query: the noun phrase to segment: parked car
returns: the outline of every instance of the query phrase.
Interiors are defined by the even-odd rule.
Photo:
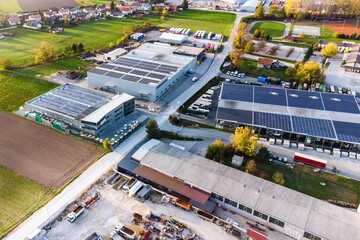
[[[196,77],[192,78],[192,82],[196,82],[198,79],[199,78]]]
[[[230,75],[230,71],[226,71],[228,72],[225,74]]]

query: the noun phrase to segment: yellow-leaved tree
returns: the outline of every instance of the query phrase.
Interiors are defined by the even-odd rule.
[[[240,152],[248,156],[254,156],[256,151],[258,147],[257,140],[258,142],[258,135],[253,133],[252,129],[248,127],[240,127],[235,130],[235,134],[232,134],[230,138],[231,142],[232,145],[236,152]]]
[[[326,58],[331,57],[337,54],[338,52],[338,48],[336,44],[334,43],[328,43],[326,46],[321,49],[321,52]]]
[[[56,58],[57,54],[57,51],[55,47],[47,44],[46,42],[42,42],[39,47],[34,48],[33,51],[34,59],[35,63],[38,63],[47,62]]]

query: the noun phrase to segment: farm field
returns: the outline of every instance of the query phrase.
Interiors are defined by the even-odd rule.
[[[18,0],[0,0],[0,10],[5,13],[16,13],[17,11],[21,11],[21,9],[17,1]]]
[[[10,112],[19,107],[29,100],[58,86],[57,84],[41,80],[31,76],[15,72],[7,71],[0,71],[0,110]]]
[[[57,190],[73,178],[77,174],[95,160],[103,153],[102,149],[93,145],[71,137],[67,135],[33,122],[11,114],[0,111],[0,123],[2,135],[0,142],[2,149],[0,153],[0,165],[12,170],[21,175],[26,177],[43,186]]]
[[[59,52],[63,51],[66,45],[74,43],[82,42],[85,47],[85,51],[90,51],[102,48],[108,46],[111,42],[114,43],[123,36],[123,30],[126,26],[130,31],[132,23],[142,26],[145,21],[150,20],[153,25],[159,25],[165,27],[176,26],[186,28],[191,28],[195,30],[201,29],[228,35],[231,27],[235,18],[235,14],[229,13],[212,12],[199,10],[188,10],[177,15],[172,15],[162,24],[159,16],[155,16],[141,19],[123,19],[101,20],[83,24],[73,28],[66,28],[64,34],[58,35],[27,29],[12,29],[7,31],[15,34],[15,36],[6,40],[0,41],[0,61],[6,56],[10,58],[15,65],[22,65],[33,61],[32,49],[37,46],[43,41],[55,46]]]
[[[251,33],[253,34],[257,29],[260,31],[265,31],[265,32],[270,34],[271,37],[281,37],[284,33],[284,32],[286,25],[281,23],[271,22],[257,22],[253,27],[250,32]]]
[[[53,195],[48,189],[37,184],[23,177],[18,175],[10,170],[0,167],[0,188],[2,193],[0,199],[0,239],[4,234],[8,230],[14,225],[22,220],[34,211],[43,204],[53,197]]]

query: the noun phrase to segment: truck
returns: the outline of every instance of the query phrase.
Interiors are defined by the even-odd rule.
[[[116,231],[112,231],[109,235],[112,240],[123,240],[125,239],[121,237]]]
[[[101,236],[99,235],[95,232],[93,233],[88,237],[84,240],[102,240]]]
[[[119,190],[120,189],[127,183],[128,179],[124,177],[125,178],[119,179],[121,180],[117,182],[113,187],[115,190]]]
[[[67,215],[67,220],[72,223],[73,222],[83,213],[85,208],[83,208],[85,207],[81,205],[79,206],[72,211],[72,212]]]
[[[107,183],[111,185],[115,183],[121,176],[120,173],[115,173],[108,179]]]
[[[122,235],[126,238],[131,239],[129,240],[134,240],[136,236],[136,232],[133,230],[127,227],[123,224],[122,223],[118,223],[115,227],[115,231],[119,232]]]
[[[124,188],[122,188],[124,192],[128,192],[130,189],[137,181],[135,178],[131,178],[123,187]]]
[[[312,166],[319,168],[325,168],[327,163],[327,160],[312,156],[307,155],[305,154],[299,153],[295,153],[294,157],[294,161],[300,162]]]
[[[101,196],[102,195],[98,192],[95,192],[93,196],[91,197],[86,198],[84,202],[85,206],[85,208],[88,208],[92,206]]]
[[[212,222],[213,222],[215,217],[213,215],[199,209],[196,212],[197,215],[205,220]]]
[[[152,188],[150,185],[145,185],[145,187],[140,190],[137,194],[138,197],[142,198],[146,198],[149,194],[151,192]]]
[[[129,197],[131,197],[135,195],[142,187],[142,182],[140,181],[138,181],[130,188],[129,193]]]
[[[183,209],[187,211],[190,211],[192,206],[192,204],[186,201],[180,199],[176,197],[175,196],[172,200],[172,204]]]

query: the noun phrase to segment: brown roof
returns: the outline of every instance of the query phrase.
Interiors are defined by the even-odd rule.
[[[350,54],[346,62],[349,63],[360,63],[360,55],[356,54]]]
[[[194,200],[204,205],[210,196],[210,194],[199,189],[186,184],[182,181],[174,178],[168,175],[164,174],[149,167],[140,164],[134,171],[134,173],[155,183],[165,187],[184,196]]]
[[[263,58],[259,58],[258,61],[259,64],[267,65],[271,65],[273,62],[273,60],[271,59]]]

